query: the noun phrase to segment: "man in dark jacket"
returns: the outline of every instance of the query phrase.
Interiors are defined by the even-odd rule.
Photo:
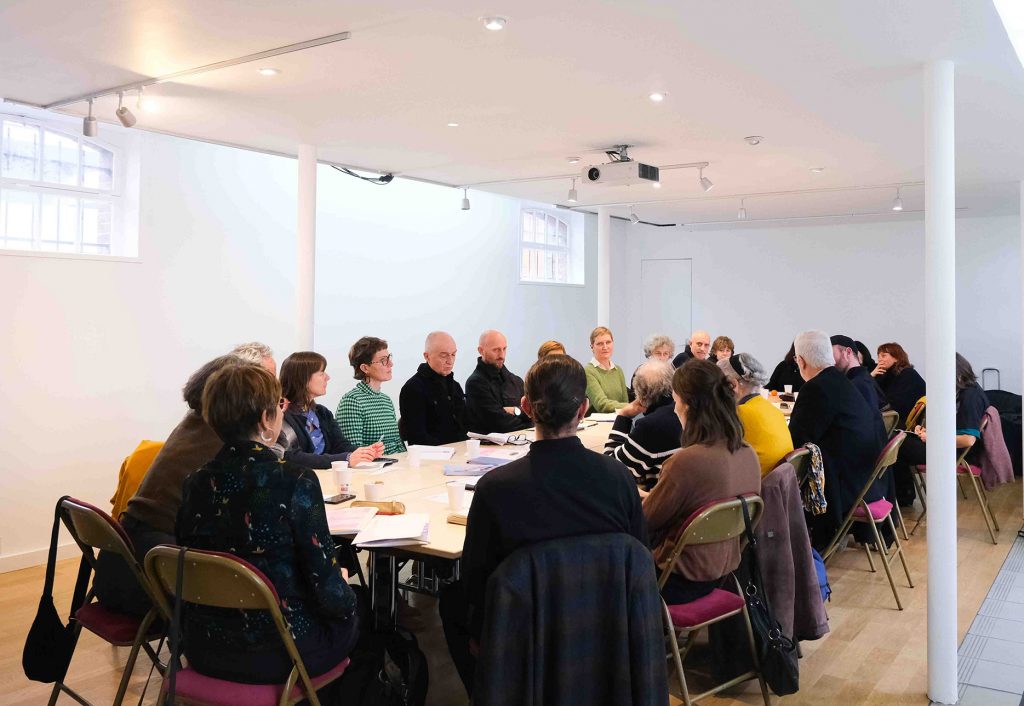
[[[890,408],[883,392],[868,370],[861,365],[855,341],[850,337],[843,335],[834,335],[829,338],[832,345],[836,368],[845,375],[865,399],[871,408],[882,411]]]
[[[679,368],[689,360],[695,358],[701,360],[706,360],[710,354],[711,338],[709,332],[702,330],[694,330],[683,351],[674,358],[672,363],[675,368]]]
[[[477,366],[466,382],[466,424],[470,431],[485,434],[493,432],[506,433],[528,428],[534,425],[530,419],[519,407],[524,393],[524,381],[504,366],[507,349],[507,340],[500,331],[488,330],[480,335],[478,350],[479,356]]]
[[[805,381],[791,415],[789,428],[795,449],[809,442],[819,446],[822,456],[826,480],[827,513],[813,518],[810,524],[812,546],[820,550],[825,548],[870,477],[876,460],[885,444],[884,425],[877,409],[872,409],[853,385],[834,365],[834,356],[828,336],[819,330],[800,333],[796,340],[796,362]],[[878,488],[872,488],[865,497],[870,503],[883,495]]]
[[[452,374],[457,350],[454,339],[446,332],[436,331],[429,334],[426,340],[424,354],[425,362],[418,367],[416,374],[403,385],[399,396],[400,430],[403,438],[411,444],[428,445],[438,445],[460,441],[466,439],[465,411],[466,407],[465,396],[461,387]]]

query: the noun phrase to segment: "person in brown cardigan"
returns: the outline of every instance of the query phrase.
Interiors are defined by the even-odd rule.
[[[693,512],[712,501],[749,493],[759,493],[761,483],[760,466],[755,452],[743,439],[743,428],[738,418],[731,384],[716,364],[702,360],[691,360],[675,371],[672,383],[675,410],[683,427],[681,447],[663,466],[657,483],[643,502],[643,511],[647,520],[655,562],[659,572],[669,570],[673,572],[661,593],[668,604],[679,604],[689,602],[708,594],[715,588],[720,578],[737,568],[740,558],[738,539],[720,543],[691,546],[684,550],[674,567],[668,567],[668,561],[682,525]]]

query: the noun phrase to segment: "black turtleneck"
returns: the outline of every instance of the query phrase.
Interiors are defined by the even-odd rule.
[[[399,399],[400,419],[399,425],[402,437],[410,444],[437,445],[466,440],[465,409],[465,394],[452,373],[444,376],[437,373],[426,363],[421,363],[415,375],[402,386]]]

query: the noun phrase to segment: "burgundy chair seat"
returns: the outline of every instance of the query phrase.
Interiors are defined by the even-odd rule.
[[[99,636],[106,641],[117,646],[132,646],[143,619],[129,615],[112,611],[94,601],[81,607],[75,614],[75,618],[87,629]],[[161,638],[164,633],[164,624],[159,621],[154,621],[146,638],[146,642]]]
[[[667,606],[674,626],[678,628],[688,628],[705,623],[719,617],[742,609],[744,601],[741,597],[731,592],[720,589],[714,589],[710,594],[687,603]]]
[[[880,522],[890,515],[893,508],[893,504],[883,498],[867,505],[871,515],[871,519],[875,522]],[[859,521],[866,522],[867,519],[863,505],[858,505],[854,512],[854,518]]]
[[[190,668],[186,668],[176,673],[176,697],[214,706],[277,706],[284,684],[247,684],[219,679],[201,674]],[[347,658],[332,669],[310,679],[316,690],[342,675],[351,661]],[[294,702],[303,697],[301,685],[297,685],[292,688],[291,697]],[[168,686],[165,679],[164,690]]]

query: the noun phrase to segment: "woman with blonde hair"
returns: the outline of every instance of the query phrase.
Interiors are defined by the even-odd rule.
[[[593,411],[601,413],[616,412],[624,416],[634,416],[644,411],[639,402],[629,402],[629,395],[622,369],[611,360],[614,350],[614,341],[612,333],[607,327],[599,326],[590,333],[590,343],[594,356],[585,367],[587,382],[587,395]]]
[[[541,344],[538,350],[537,360],[540,360],[549,355],[555,354],[566,355],[566,350],[563,344],[555,340],[548,340]]]

